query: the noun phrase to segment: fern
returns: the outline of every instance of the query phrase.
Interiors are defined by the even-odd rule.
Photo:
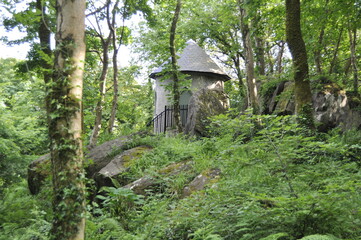
[[[286,233],[282,232],[283,233],[278,233],[270,235],[264,238],[259,239],[261,240],[277,240],[282,237],[285,237],[290,236]]]
[[[336,236],[330,235],[326,235],[314,234],[316,235],[311,235],[304,237],[301,239],[299,240],[339,240],[341,239],[334,237]]]

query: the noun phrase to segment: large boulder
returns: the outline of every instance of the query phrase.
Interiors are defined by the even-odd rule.
[[[328,84],[323,87],[322,91],[317,92],[313,96],[314,115],[317,122],[319,122],[319,130],[326,131],[338,126],[345,130],[352,129],[361,129],[361,113],[360,109],[357,109],[357,104],[353,104],[352,95],[347,93],[335,84]]]
[[[123,136],[119,138],[106,142],[100,145],[95,147],[85,154],[85,173],[88,178],[94,178],[98,176],[98,172],[105,167],[114,159],[120,158],[119,155],[121,155],[125,150],[129,148],[129,142],[133,139],[134,135],[130,136]],[[46,154],[31,163],[28,168],[28,185],[29,189],[32,194],[37,194],[40,190],[46,178],[51,175],[50,164],[50,154]],[[100,187],[103,183],[99,183]]]
[[[46,154],[30,163],[28,167],[28,174],[27,178],[28,182],[28,186],[31,194],[37,194],[40,190],[46,178],[51,175],[50,160],[50,154]]]
[[[166,181],[171,179],[174,176],[176,176],[182,173],[186,173],[190,178],[192,175],[192,166],[193,162],[189,160],[185,160],[185,161],[173,163],[164,168],[159,170],[157,176],[144,176],[133,182],[123,187],[129,189],[133,191],[134,193],[142,195],[147,195],[148,191],[153,190],[155,191],[160,189],[162,184],[164,185]]]
[[[140,157],[146,152],[150,151],[153,148],[149,146],[139,146],[134,148],[127,150],[117,155],[105,166],[96,173],[94,177],[96,183],[99,188],[103,186],[113,186],[112,179],[116,180],[122,185],[127,184],[126,179],[123,178],[122,174],[128,171],[129,167],[134,161]]]
[[[180,197],[184,198],[189,196],[193,193],[204,189],[208,185],[216,182],[220,178],[221,170],[216,168],[217,169],[212,169],[205,171],[200,174],[189,183],[183,190],[182,196]]]
[[[209,117],[221,114],[226,112],[229,107],[229,100],[227,94],[220,89],[211,89],[203,88],[192,95],[189,104],[188,109],[188,113],[187,122],[185,128],[185,133],[190,135],[203,136],[208,136],[206,127],[209,125]]]
[[[335,127],[339,126],[344,130],[353,129],[351,128],[361,129],[361,114],[360,107],[361,105],[358,101],[358,97],[344,91],[336,83],[327,83],[322,85],[322,87],[313,93],[313,99],[314,117],[318,126],[318,130],[323,131],[327,131]],[[280,115],[294,114],[295,110],[295,106],[293,92],[294,84],[290,82],[282,82],[276,89],[267,106],[269,112]]]

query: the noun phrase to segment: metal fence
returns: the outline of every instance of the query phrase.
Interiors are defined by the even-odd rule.
[[[167,129],[171,129],[175,126],[174,111],[174,107],[172,106],[165,106],[165,110],[159,114],[148,123],[148,127],[149,126],[153,124],[154,128],[154,133],[163,133],[167,131]],[[188,114],[188,105],[180,105],[180,117],[183,128],[184,127],[186,123]]]

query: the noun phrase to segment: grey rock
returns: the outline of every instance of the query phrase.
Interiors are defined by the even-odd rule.
[[[122,137],[106,142],[100,145],[95,147],[85,154],[85,173],[88,178],[94,178],[98,172],[108,164],[114,157],[118,155],[117,152],[120,153],[124,151],[124,147],[129,143],[133,136],[122,136]],[[30,163],[28,169],[28,178],[27,176],[29,190],[33,194],[37,194],[40,190],[46,178],[51,175],[50,160],[50,154],[45,154],[37,159]]]
[[[353,103],[350,97],[347,93],[334,83],[324,84],[322,88],[314,92],[312,98],[313,98],[314,118],[318,126],[318,131],[327,131],[336,127],[340,127],[344,130],[355,129],[361,129],[361,113],[359,104]],[[288,82],[281,86],[277,87],[268,105],[270,111],[274,109],[271,113],[281,115],[294,114],[295,110],[295,106],[293,94],[293,83]],[[279,90],[283,88],[283,91]]]
[[[227,95],[220,89],[211,89],[203,88],[195,93],[191,98],[189,103],[188,112],[187,123],[185,127],[185,133],[190,135],[203,136],[208,136],[207,129],[206,127],[208,126],[210,121],[208,119],[209,117],[221,114],[226,112],[229,107],[229,100]]]
[[[183,172],[185,172],[191,170],[193,162],[192,162],[188,160],[180,162],[176,163],[173,163],[162,169],[158,171],[158,176],[145,176],[123,187],[133,190],[134,193],[142,195],[147,195],[147,190],[155,190],[161,186],[165,181],[161,178],[166,177],[168,177],[175,176]]]
[[[197,191],[203,190],[206,186],[206,185],[211,183],[212,181],[216,182],[216,181],[219,177],[221,173],[220,169],[210,169],[212,170],[206,171],[196,177],[188,186],[183,189],[182,198],[190,196],[193,193]]]
[[[135,160],[142,156],[146,152],[152,150],[152,147],[146,146],[139,146],[125,151],[120,154],[116,155],[109,163],[96,173],[94,178],[97,184],[98,188],[105,186],[113,186],[112,179],[115,179],[122,185],[126,184],[122,178],[121,175],[129,169],[129,165]]]

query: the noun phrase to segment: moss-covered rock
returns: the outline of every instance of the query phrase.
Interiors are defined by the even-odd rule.
[[[283,87],[283,90],[275,94],[272,101],[276,102],[274,109],[274,113],[278,114],[279,115],[286,115],[291,114],[293,113],[295,108],[294,95],[294,83],[288,82],[286,82]]]
[[[217,182],[219,178],[221,173],[220,169],[209,169],[211,170],[207,170],[198,175],[192,182],[190,182],[188,186],[187,186],[183,189],[182,198],[190,196],[191,194],[197,191],[203,190],[206,186],[206,185],[211,184]]]
[[[208,136],[207,127],[210,123],[208,119],[209,117],[217,115],[224,113],[229,107],[229,101],[228,97],[222,90],[218,89],[211,89],[203,88],[195,93],[191,98],[189,103],[188,112],[187,123],[185,127],[185,133],[187,134],[199,136]]]
[[[192,170],[192,166],[193,162],[189,160],[173,163],[159,170],[157,176],[144,176],[133,182],[123,187],[133,190],[134,193],[142,195],[147,195],[147,190],[160,191],[162,185],[166,185],[166,181],[173,177],[177,176],[181,174],[186,173],[191,177],[190,171]],[[188,181],[192,180],[190,178]]]
[[[107,186],[113,186],[111,179],[115,179],[122,185],[127,184],[123,178],[122,179],[122,174],[127,171],[128,171],[129,167],[132,163],[134,161],[140,158],[143,154],[152,149],[152,147],[148,146],[139,146],[125,151],[120,154],[116,155],[109,163],[96,173],[94,178],[96,182],[98,187]]]
[[[318,87],[313,94],[313,115],[318,127],[317,127],[319,131],[327,131],[338,126],[345,130],[352,129],[361,129],[361,101],[357,94],[348,93],[335,83],[327,81]],[[268,107],[269,113],[274,114],[281,115],[294,114],[295,109],[293,89],[294,84],[290,82],[285,83],[280,83],[280,85],[275,91],[272,98],[269,101]]]
[[[104,143],[100,145],[95,147],[85,154],[85,173],[88,178],[93,179],[97,174],[103,168],[126,149],[131,148],[130,143],[132,143],[133,139],[136,135],[129,136],[123,136],[113,140]],[[43,183],[47,177],[51,175],[50,154],[46,154],[37,159],[29,164],[28,171],[28,185],[29,189],[32,194],[37,194],[40,190]],[[131,157],[139,156],[140,149]],[[124,158],[129,160],[130,156],[125,156]]]
[[[50,154],[46,154],[30,163],[28,167],[28,186],[31,194],[36,194],[40,191],[45,179],[49,176],[51,175],[51,171]]]

